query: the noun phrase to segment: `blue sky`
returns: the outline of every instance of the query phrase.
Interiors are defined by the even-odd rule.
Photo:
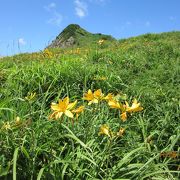
[[[96,33],[98,32],[111,35],[119,39],[147,33],[156,33],[176,30],[176,31],[180,30],[180,0],[1,0],[0,9],[0,56],[10,55],[22,52],[29,52],[38,51],[44,49],[48,43],[49,43],[68,25],[72,23],[78,24],[90,32]]]

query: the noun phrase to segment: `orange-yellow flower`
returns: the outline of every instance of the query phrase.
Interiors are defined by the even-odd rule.
[[[87,93],[85,93],[83,99],[89,101],[88,105],[91,105],[93,103],[97,103],[101,100],[103,99],[104,95],[101,90],[101,89],[96,90],[94,93],[89,89]]]
[[[7,123],[4,123],[1,129],[10,130],[11,128],[11,126],[9,122],[5,122]]]
[[[122,104],[121,104],[115,100],[110,100],[108,103],[108,104],[111,108],[118,109],[122,110],[123,107]]]
[[[127,112],[123,112],[120,116],[123,122],[125,122],[127,119]]]
[[[73,118],[73,113],[69,110],[74,109],[72,108],[76,105],[77,101],[73,102],[74,103],[69,103],[69,97],[64,98],[63,100],[59,100],[59,103],[58,104],[54,103],[51,104],[51,108],[54,112],[50,115],[50,119],[51,118],[55,117],[55,119],[62,118],[60,117],[64,114],[69,117],[72,118]]]
[[[125,128],[120,128],[118,132],[117,131],[117,136],[121,136],[119,137],[123,136],[124,132],[125,134]]]
[[[103,76],[101,77],[96,77],[93,79],[99,81],[103,81],[107,80],[107,78]]]
[[[83,112],[85,107],[83,106],[79,106],[79,107],[71,111],[76,114],[76,118],[78,118],[79,114]]]
[[[114,97],[112,93],[108,93],[108,95],[104,97],[104,100],[112,101]]]
[[[130,107],[128,103],[126,101],[126,107],[125,105],[126,109],[126,112],[132,113],[133,112],[138,112],[143,110],[143,107],[140,106],[140,103],[137,103],[137,101],[135,98],[134,100],[131,107]]]
[[[110,129],[109,126],[108,127],[105,123],[104,125],[101,125],[100,130],[98,134],[99,135],[106,135],[110,137],[111,137]]]
[[[20,117],[18,115],[15,120],[15,124],[18,125],[22,122],[20,122]]]
[[[30,101],[34,100],[36,96],[36,92],[34,93],[30,92],[32,93],[28,92],[27,96],[24,98],[29,101]]]
[[[98,44],[101,45],[104,43],[104,40],[102,39],[98,41]]]
[[[98,103],[98,100],[94,98],[93,92],[89,89],[87,93],[85,93],[83,99],[89,101],[88,105],[91,105],[93,103]]]
[[[76,51],[77,54],[81,53],[80,52],[80,48],[77,48]]]
[[[43,54],[45,57],[52,58],[53,57],[53,53],[48,49],[45,49],[43,52]]]
[[[102,89],[99,89],[95,91],[93,95],[94,95],[94,99],[95,98],[98,100],[102,100],[104,96],[104,95],[101,90]]]
[[[129,105],[127,101],[125,101],[125,105],[123,105],[123,107],[122,112],[120,116],[123,122],[127,120],[127,113],[131,113],[141,111],[143,110],[143,107],[140,107],[140,103],[137,103],[137,102],[136,98],[133,102],[131,108]]]

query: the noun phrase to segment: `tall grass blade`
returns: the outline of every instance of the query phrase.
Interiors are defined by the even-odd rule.
[[[38,180],[40,180],[42,176],[43,172],[45,168],[41,168],[38,174],[37,179]]]
[[[17,167],[17,159],[19,148],[19,147],[15,149],[13,157],[13,180],[17,180],[16,179],[17,171],[16,173]]]

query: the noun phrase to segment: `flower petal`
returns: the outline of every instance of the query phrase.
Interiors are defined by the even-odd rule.
[[[55,103],[52,103],[51,105],[51,109],[55,111],[58,111],[59,109],[59,105]]]
[[[80,106],[77,108],[71,111],[74,113],[78,113],[76,114],[83,112],[85,107],[83,106],[84,105]]]
[[[108,93],[108,95],[104,97],[104,100],[110,100],[108,101],[113,100],[114,97],[112,93]]]
[[[108,105],[112,108],[120,109],[120,104],[114,100],[112,100],[108,102]]]
[[[69,110],[73,108],[77,103],[77,99],[75,102],[68,104],[67,109],[69,109]]]
[[[88,93],[88,94],[92,94],[92,92],[89,88]]]
[[[89,101],[88,105],[91,105],[93,102],[94,101]]]
[[[106,135],[110,137],[111,137],[110,132],[110,131],[109,127],[105,124],[103,125],[101,125],[100,130],[98,134],[99,135]]]
[[[120,116],[123,122],[125,122],[127,119],[127,113],[125,112],[123,112]]]
[[[69,102],[69,97],[66,97],[66,99],[65,97],[63,101],[66,106],[68,106]]]
[[[54,115],[58,112],[56,111],[54,112],[50,115],[49,115],[48,119],[52,119],[54,117],[52,116],[56,116]]]
[[[97,99],[93,99],[93,101],[92,102],[97,104],[98,102],[98,100]]]
[[[63,114],[63,112],[59,112],[55,115],[55,119],[57,119],[61,118],[61,117]]]
[[[73,118],[73,115],[71,111],[67,110],[65,111],[65,115],[71,118]]]

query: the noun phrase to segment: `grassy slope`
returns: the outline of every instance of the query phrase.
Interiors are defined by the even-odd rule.
[[[59,41],[59,40],[63,42],[63,41],[67,41],[70,37],[73,37],[75,40],[75,45],[74,43],[73,47],[76,48],[80,46],[82,47],[85,46],[87,47],[90,43],[92,47],[93,46],[96,44],[99,39],[102,39],[110,41],[111,42],[116,40],[112,37],[112,36],[99,33],[95,34],[89,32],[82,28],[78,25],[74,24],[72,24],[68,26],[56,37],[55,41]],[[52,47],[52,45],[50,45],[51,47]],[[57,47],[55,46],[53,46],[53,47]]]
[[[46,179],[60,178],[69,179],[139,179],[153,178],[166,179],[178,179],[177,167],[178,163],[177,158],[164,157],[160,157],[160,152],[164,152],[179,151],[178,147],[179,129],[178,123],[179,99],[180,95],[178,90],[179,86],[180,32],[172,32],[157,35],[153,34],[149,34],[112,43],[113,44],[106,43],[101,47],[95,45],[80,49],[78,53],[74,50],[53,50],[53,58],[43,53],[25,54],[18,55],[1,59],[0,64],[0,99],[0,127],[6,122],[14,124],[16,116],[20,117],[21,125],[8,130],[0,129],[0,176],[5,177],[11,177],[13,173],[19,176],[35,178],[44,170],[42,176]],[[72,101],[78,99],[80,104],[84,92],[90,89],[95,90],[101,88],[106,95],[109,92],[126,94],[129,102],[132,98],[137,98],[141,103],[144,108],[142,112],[134,114],[125,122],[121,121],[116,111],[111,109],[104,103],[97,105],[87,106],[84,114],[79,117],[78,122],[73,125],[68,118],[64,118],[63,124],[56,121],[49,121],[48,117],[51,113],[50,104],[68,95]],[[113,131],[118,131],[119,127],[127,128],[123,137],[110,140],[105,136],[98,136],[99,126],[104,123],[108,124]],[[36,92],[37,96],[33,102],[29,102],[24,99],[28,92]],[[19,148],[16,167],[12,172],[13,160],[13,155],[17,146]],[[106,80],[97,80],[102,77],[106,77]]]

